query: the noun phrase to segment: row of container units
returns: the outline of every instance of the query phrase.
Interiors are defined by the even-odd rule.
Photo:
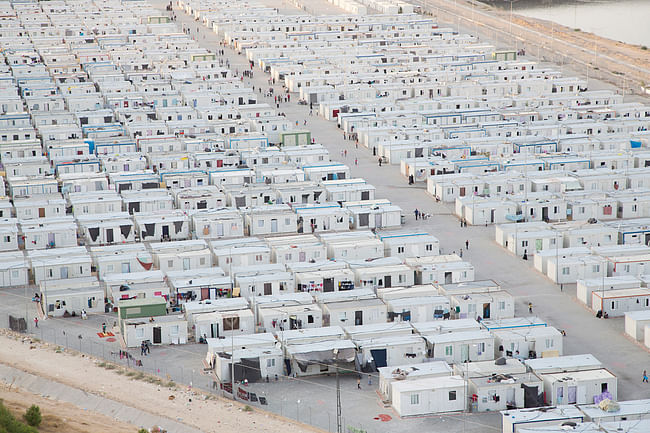
[[[372,290],[360,289],[326,293],[290,292],[292,281],[290,274],[278,271],[275,276],[284,279],[278,283],[284,290],[278,294],[252,294],[248,297],[240,291],[240,295],[249,302],[237,302],[220,299],[209,299],[207,290],[182,305],[188,312],[188,321],[195,324],[196,338],[215,338],[233,334],[260,332],[276,332],[289,329],[305,329],[336,325],[353,325],[395,323],[397,328],[399,323],[449,320],[462,317],[466,320],[484,319],[474,311],[479,304],[489,318],[503,319],[513,316],[513,303],[510,295],[502,291],[497,292],[478,300],[474,296],[444,296],[433,286],[417,286],[400,290],[389,299],[384,293],[377,296]],[[225,330],[222,322],[226,317],[235,318],[239,324],[236,329]],[[235,277],[236,285],[249,281],[258,275],[244,275]],[[529,356],[536,351],[524,351],[523,356]],[[170,285],[173,292],[176,281],[171,281]],[[207,314],[194,318],[196,312]],[[514,356],[515,352],[511,350],[509,355]],[[235,293],[241,287],[235,286]],[[462,313],[469,308],[470,313]],[[299,278],[300,274],[296,272],[295,277]],[[262,283],[267,286],[275,283]]]
[[[58,216],[29,219],[3,218],[0,223],[7,233],[0,243],[0,251],[41,249],[82,245],[112,245],[139,242],[172,241],[192,239],[227,239],[245,236],[340,232],[345,232],[354,229],[369,229],[396,228],[401,226],[401,209],[385,201],[372,206],[359,201],[342,208],[336,203],[296,207],[284,204],[240,209],[218,207],[186,211],[173,208],[172,197],[164,190],[153,190],[141,196],[140,201],[128,201],[130,211],[137,207],[138,212],[129,213],[119,211],[122,200],[118,194],[101,194],[96,204],[106,213],[94,213],[70,215],[63,199],[44,200],[35,210],[41,215],[53,214]],[[424,255],[438,252],[430,243],[430,250],[419,252]],[[87,205],[74,201],[82,208]]]
[[[3,162],[6,178],[45,177],[54,175],[65,178],[83,178],[82,173],[108,173],[137,172],[147,169],[159,174],[160,182],[167,182],[172,188],[187,187],[182,180],[194,172],[203,174],[202,181],[207,183],[210,172],[245,167],[253,169],[255,182],[264,183],[279,183],[285,181],[283,176],[292,181],[305,177],[316,180],[349,178],[349,169],[341,164],[329,163],[328,152],[321,145],[311,141],[300,145],[280,147],[266,145],[266,138],[251,134],[238,136],[240,141],[248,141],[246,149],[228,148],[228,140],[235,140],[231,137],[203,135],[199,138],[190,139],[168,135],[142,139],[132,139],[125,137],[117,137],[109,142],[116,149],[110,153],[106,146],[101,147],[102,153],[95,155],[91,150],[103,144],[98,140],[66,140],[56,146],[62,149],[58,154],[51,144],[47,150],[43,150],[38,139],[5,142],[0,145],[0,157]],[[305,167],[305,174],[288,170]]]
[[[458,342],[460,348],[464,338],[471,347],[482,344],[492,344],[495,338],[490,332],[481,327],[480,322],[472,321],[468,319],[460,319],[449,322],[405,322],[398,325],[383,323],[347,326],[331,326],[300,329],[277,329],[272,332],[278,343],[294,353],[303,353],[304,347],[297,348],[292,346],[328,341],[348,340],[354,344],[359,356],[355,359],[356,370],[366,372],[379,371],[383,368],[425,362],[444,362],[458,366],[459,374],[465,375],[460,369],[476,368],[466,364],[474,362],[485,365],[499,358],[509,364],[520,364],[524,357],[500,357],[493,352],[469,351],[464,354],[465,358],[446,358],[438,355],[433,349],[436,344],[442,344],[434,336],[447,336],[446,340]],[[300,368],[298,375],[317,375],[321,373],[318,369],[318,362],[313,362],[313,368]],[[217,342],[224,337],[213,337],[207,334],[202,336],[207,341],[209,353],[212,340]],[[195,325],[201,323],[200,317],[202,313],[195,312],[189,322]],[[244,333],[237,333],[232,336],[234,340],[255,338]],[[269,333],[257,333],[263,337]],[[267,305],[260,310],[272,308]]]
[[[341,274],[330,276],[326,260],[339,261],[343,263],[388,257],[395,258],[388,263],[394,267],[376,275],[370,273],[355,284],[361,287],[390,287],[396,285],[414,284],[417,276],[419,282],[460,281],[472,279],[474,275],[472,267],[457,256],[439,256],[438,240],[429,233],[405,230],[378,232],[380,237],[369,231],[357,231],[316,235],[312,234],[262,238],[250,237],[219,240],[189,239],[188,217],[177,210],[178,214],[143,214],[132,218],[127,215],[102,220],[80,217],[76,220],[71,217],[54,219],[32,220],[16,225],[15,220],[1,220],[0,227],[5,228],[4,243],[6,257],[23,257],[22,250],[9,251],[16,247],[32,252],[43,251],[53,256],[62,255],[71,248],[78,248],[79,236],[88,237],[86,245],[96,260],[94,264],[99,278],[115,273],[126,273],[143,271],[137,260],[152,264],[153,268],[165,271],[193,269],[220,266],[226,269],[276,263],[281,266],[295,264],[313,264],[313,269],[296,283],[300,291],[329,291],[350,289],[350,279]],[[122,237],[118,243],[112,236],[116,234]],[[402,265],[402,260],[410,260],[409,265]],[[142,239],[146,242],[132,242]]]
[[[536,254],[533,260],[533,264],[536,269],[557,284],[575,284],[581,281],[578,296],[588,306],[605,303],[601,296],[608,296],[601,292],[609,290],[639,290],[638,293],[627,293],[633,298],[632,302],[637,306],[627,306],[623,308],[642,309],[647,307],[644,296],[648,247],[644,246],[623,245],[561,248],[542,251]],[[597,301],[591,300],[593,296],[599,297]],[[621,316],[624,311],[614,313]]]
[[[570,198],[579,198],[579,193],[595,193],[602,192],[616,196],[615,193],[630,190],[643,190],[647,188],[647,174],[648,170],[644,162],[637,168],[616,169],[604,168],[591,168],[572,170],[555,169],[548,171],[541,171],[536,169],[530,161],[531,167],[521,164],[517,164],[513,162],[513,169],[505,173],[488,173],[484,174],[468,173],[458,173],[442,174],[426,177],[428,193],[443,202],[452,202],[459,198],[467,197],[472,195],[487,196],[495,198],[526,193],[547,192],[566,195]],[[408,159],[402,164],[402,172],[410,175],[414,162]],[[415,180],[424,180],[423,176],[417,175]],[[422,166],[429,166],[433,163],[430,161]],[[647,155],[646,151],[639,155]]]
[[[548,223],[542,222],[518,222],[514,224],[504,224],[495,226],[495,242],[517,256],[521,256],[525,253],[531,257],[542,252],[549,253],[558,249],[584,247],[613,246],[618,244],[619,232],[616,226],[608,224],[582,222]]]
[[[558,433],[566,430],[567,425],[576,431],[613,433],[619,431],[642,432],[650,428],[650,421],[647,416],[647,407],[650,402],[646,400],[608,401],[599,404],[559,405],[536,408],[502,411],[503,433],[513,433],[517,432],[526,433],[532,432],[545,433]]]
[[[189,152],[174,152],[156,156],[158,160],[165,158],[169,160],[164,168],[161,161],[152,164],[140,154],[123,154],[107,161],[106,171],[98,169],[88,172],[76,172],[58,174],[22,172],[18,175],[9,175],[3,187],[11,198],[41,194],[102,191],[111,189],[121,193],[125,191],[139,191],[158,188],[177,190],[187,188],[199,188],[215,185],[224,195],[231,191],[233,185],[267,186],[272,202],[307,203],[299,193],[298,198],[289,198],[290,191],[284,191],[294,185],[296,192],[304,189],[306,194],[311,194],[310,188],[317,190],[316,200],[323,193],[323,201],[329,192],[332,201],[348,201],[369,200],[373,198],[374,188],[361,179],[350,179],[350,170],[347,165],[330,161],[327,152],[322,146],[313,144],[296,149],[295,155],[305,154],[299,159],[308,161],[319,159],[314,163],[291,163],[284,161],[274,164],[261,164],[247,167],[239,159],[239,153],[233,152],[232,159],[236,161],[231,167],[212,167],[207,158],[201,158],[201,163],[192,163]],[[234,207],[236,201],[233,191],[229,200]],[[319,156],[319,158],[309,158],[310,154]],[[209,154],[213,158],[219,158],[217,154]]]
[[[619,221],[624,224],[626,219],[642,219],[648,217],[645,204],[648,198],[646,191],[624,192],[613,194],[598,194],[587,193],[570,196],[548,193],[537,193],[512,195],[508,197],[494,198],[475,195],[470,197],[456,198],[454,214],[460,219],[466,220],[468,224],[476,225],[510,223],[515,221],[528,222],[570,222]]]
[[[566,430],[567,425],[576,431],[611,432],[625,430],[642,432],[650,425],[647,410],[650,401],[646,399],[622,401],[616,401],[616,382],[598,362],[589,359],[590,355],[577,355],[570,357],[563,357],[558,359],[567,373],[562,379],[558,379],[553,366],[527,362],[528,367],[541,376],[546,376],[544,385],[546,394],[552,393],[562,404],[546,401],[543,407],[518,409],[512,408],[501,411],[503,433],[532,432],[554,433]]]
[[[25,285],[32,281],[38,284],[42,281],[96,275],[108,286],[106,297],[116,302],[114,291],[124,283],[147,291],[119,294],[128,297],[148,296],[154,287],[175,303],[191,299],[214,299],[233,294],[233,285],[237,284],[237,295],[246,297],[295,292],[321,292],[348,291],[358,287],[373,288],[413,285],[413,269],[402,264],[399,255],[388,259],[383,268],[380,262],[374,263],[377,267],[364,264],[355,271],[354,261],[328,261],[327,247],[337,249],[336,239],[320,240],[311,234],[287,238],[269,238],[265,241],[258,239],[207,242],[203,240],[197,240],[141,244],[127,244],[111,246],[73,247],[30,251],[26,256],[21,252],[3,253],[7,264],[3,268],[3,283],[8,286]],[[391,253],[399,234],[395,232],[390,235],[394,243],[385,246],[377,239],[378,258]],[[73,257],[79,256],[79,272],[65,260],[66,255]],[[419,241],[423,249],[436,238],[423,234]],[[414,246],[415,233],[404,232],[405,244]],[[175,292],[173,297],[169,298],[168,280]],[[376,239],[369,231],[363,238]]]
[[[276,359],[266,365],[269,377],[286,373],[301,376],[328,374],[336,370],[365,372],[378,371],[380,395],[385,404],[391,404],[401,416],[417,415],[464,410],[470,405],[473,411],[503,410],[507,407],[536,407],[544,405],[544,379],[517,359],[490,356],[483,361],[465,362],[453,362],[437,358],[431,359],[426,355],[430,342],[426,336],[422,339],[420,329],[405,326],[368,325],[345,327],[328,327],[299,332],[292,330],[253,336],[239,335],[229,340],[207,338],[208,349],[205,362],[212,367],[221,382],[230,382],[231,354],[235,360],[235,380],[264,381],[267,377],[253,366],[238,372],[238,353],[255,355],[263,363],[261,348],[267,349],[265,357]],[[466,333],[457,331],[461,326],[446,327],[442,324],[440,330],[443,335],[449,333],[464,337]],[[480,323],[465,321],[464,326],[480,329]],[[253,342],[261,350],[250,352],[248,345]],[[465,398],[468,391],[472,398]]]
[[[444,285],[439,289],[434,286],[415,286],[392,289],[377,290],[378,294],[369,289],[356,289],[336,292],[312,293],[286,291],[278,294],[242,296],[241,301],[233,301],[221,299],[196,298],[183,304],[190,323],[201,321],[204,325],[194,327],[197,338],[215,338],[234,334],[257,332],[275,332],[291,329],[303,329],[337,325],[367,325],[393,323],[397,330],[400,323],[418,323],[432,321],[451,321],[460,325],[463,319],[470,323],[475,320],[504,320],[514,316],[512,297],[504,291],[494,291],[487,295],[443,295]],[[514,350],[505,350],[501,344],[498,352],[504,355],[525,357],[538,355],[535,349],[525,350],[522,342],[522,355]],[[222,321],[225,317],[236,317],[241,326],[231,332],[224,332]],[[241,278],[237,275],[236,280],[240,282],[249,280],[249,275],[244,274]],[[199,313],[210,313],[197,318],[193,315]],[[286,273],[277,272],[280,277],[287,278]],[[285,279],[284,286],[288,287],[292,284]],[[476,313],[478,305],[484,310]],[[460,350],[455,356],[462,357]],[[438,323],[431,326],[445,326]],[[297,279],[301,274],[295,273]]]
[[[186,178],[188,182],[182,182],[183,188],[164,188],[165,182],[159,183],[156,175],[152,173],[136,173],[129,175],[111,176],[112,184],[108,182],[106,176],[100,174],[86,177],[66,177],[61,179],[61,194],[54,188],[46,194],[35,194],[19,195],[11,200],[2,200],[2,217],[15,216],[20,219],[29,219],[64,215],[71,212],[76,215],[104,213],[122,211],[132,214],[177,208],[185,211],[227,207],[235,209],[273,204],[304,205],[308,207],[323,203],[335,203],[339,205],[348,202],[355,203],[367,201],[367,204],[376,204],[373,186],[358,178],[354,179],[316,182],[310,181],[269,185],[244,186],[230,185],[208,185],[208,182],[195,182],[189,181],[194,175],[206,176],[199,172],[194,173],[178,173],[182,178]],[[162,179],[166,179],[164,173]]]
[[[505,146],[502,141],[475,144],[475,140],[453,140],[449,144],[440,139],[417,147],[408,141],[397,141],[403,145],[410,144],[410,153],[394,154],[401,158],[400,169],[402,175],[406,177],[413,175],[418,182],[426,181],[428,192],[440,200],[448,202],[471,193],[471,187],[476,186],[479,194],[499,196],[513,193],[513,188],[519,187],[528,192],[545,191],[559,192],[580,191],[613,191],[640,188],[644,185],[642,174],[646,171],[650,156],[646,148],[629,149],[629,143],[620,138],[622,145],[615,151],[604,150],[600,152],[591,150],[587,153],[546,153],[531,156],[515,154],[504,156],[508,151],[500,146]],[[557,141],[528,143],[532,146],[557,145]]]

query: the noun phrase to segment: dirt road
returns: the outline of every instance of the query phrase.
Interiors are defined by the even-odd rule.
[[[583,74],[613,84],[629,93],[642,94],[650,83],[650,50],[637,46],[615,41],[550,22],[514,14],[511,21],[510,12],[498,9],[473,0],[414,0],[415,4],[426,5],[427,11],[436,16],[440,22],[465,29],[487,38],[499,48],[525,48],[528,53],[550,62],[569,65]]]
[[[179,385],[149,381],[120,367],[109,366],[95,359],[73,352],[63,351],[51,344],[35,342],[3,330],[0,336],[0,381],[3,391],[0,395],[13,396],[16,392],[42,395],[50,404],[42,400],[35,402],[42,406],[45,413],[51,408],[61,408],[60,418],[71,418],[78,422],[90,418],[107,421],[123,427],[120,432],[137,431],[137,427],[130,430],[129,425],[149,428],[157,424],[167,428],[170,433],[241,431],[251,431],[273,433],[316,432],[320,430],[256,409],[249,410],[245,405],[227,400]],[[92,433],[113,431],[89,424],[82,429]],[[28,399],[24,402],[31,404],[32,400]]]

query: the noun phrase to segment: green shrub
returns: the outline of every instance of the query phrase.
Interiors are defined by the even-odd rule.
[[[142,428],[138,430],[138,433],[149,433],[149,431],[147,429],[143,428]]]
[[[42,419],[42,415],[41,415],[39,406],[31,405],[27,410],[24,416],[25,419],[28,424],[33,427],[38,427],[41,423]]]
[[[10,433],[37,433],[36,429],[27,425],[16,419],[10,411],[3,405],[0,399],[0,431]]]

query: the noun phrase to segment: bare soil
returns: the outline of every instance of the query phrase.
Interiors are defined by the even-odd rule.
[[[142,411],[171,419],[205,432],[244,431],[283,433],[322,431],[310,426],[290,420],[256,408],[250,409],[239,403],[180,386],[169,387],[143,380],[141,375],[127,376],[123,367],[107,369],[101,361],[72,351],[62,352],[55,346],[47,343],[34,342],[2,329],[0,333],[0,363],[106,398],[119,402]],[[53,417],[48,423],[67,422],[71,420],[83,420],[88,426],[76,421],[79,431],[95,432],[138,431],[133,427],[124,425],[124,429],[102,429],[99,425],[91,427],[89,420],[99,414],[89,415],[89,411],[53,400],[26,398],[27,405],[43,403],[42,410]],[[10,397],[17,396],[23,390],[8,390],[6,385],[2,391]],[[20,401],[20,398],[8,398],[7,402]],[[108,425],[116,425],[114,419]],[[76,431],[59,429],[54,431]]]

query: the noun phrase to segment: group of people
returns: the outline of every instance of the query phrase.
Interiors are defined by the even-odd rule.
[[[145,356],[150,353],[150,347],[148,343],[149,342],[143,341],[141,343],[141,356]]]
[[[357,389],[361,389],[361,376],[360,374],[357,378]],[[372,375],[370,374],[368,374],[368,385],[371,386],[372,384]]]
[[[431,217],[431,214],[426,214],[428,213],[423,212],[416,208],[414,211],[415,218],[416,220],[423,219],[421,220],[426,220]]]

